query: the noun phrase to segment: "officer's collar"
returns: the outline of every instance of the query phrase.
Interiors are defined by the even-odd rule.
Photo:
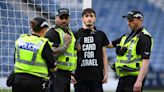
[[[69,27],[65,28],[67,29],[63,28],[62,28],[58,25],[56,25],[55,28],[59,28],[65,31],[66,29],[66,31],[69,30]]]
[[[32,35],[40,37],[40,36],[36,34],[32,34]]]
[[[143,27],[140,28],[136,31],[132,31],[131,34],[135,33],[135,35],[139,33],[143,30]]]
[[[143,27],[141,27],[135,32],[137,33],[142,31],[143,29]]]
[[[93,29],[88,29],[90,28],[86,29],[88,28],[84,29],[82,26],[82,31],[85,33],[89,33],[89,34],[94,31],[96,31],[96,27],[94,25]]]

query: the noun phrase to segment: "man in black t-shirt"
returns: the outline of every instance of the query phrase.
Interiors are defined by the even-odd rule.
[[[128,25],[131,30],[131,32],[126,34],[119,38],[111,42],[110,43],[107,47],[112,48],[112,47],[116,47],[117,60],[115,63],[115,69],[118,76],[120,76],[119,81],[116,92],[142,92],[142,90],[147,72],[148,71],[149,61],[152,45],[153,43],[151,35],[149,34],[143,26],[143,14],[139,11],[131,11],[127,14],[129,15],[123,16],[123,17],[127,18],[128,22],[127,23]]]
[[[109,43],[109,42],[104,32],[97,30],[94,24],[96,20],[96,15],[94,10],[90,8],[87,8],[86,10],[85,8],[82,14],[82,18],[84,25],[83,27],[79,29],[77,33],[75,33],[75,36],[77,40],[78,59],[77,64],[77,68],[75,72],[75,76],[73,77],[72,76],[72,81],[75,85],[75,92],[103,92],[102,84],[107,82],[108,76],[108,62],[107,58],[106,47]],[[75,77],[75,80],[74,78]]]

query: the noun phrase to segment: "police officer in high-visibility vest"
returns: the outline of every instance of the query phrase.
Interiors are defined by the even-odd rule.
[[[32,30],[32,34],[23,34],[16,40],[15,47],[15,59],[14,74],[15,72],[14,84],[12,85],[13,91],[14,92],[45,92],[46,85],[46,81],[50,78],[49,77],[48,75],[50,71],[53,72],[55,71],[55,67],[56,67],[54,58],[53,57],[53,52],[51,49],[52,45],[47,38],[44,38],[44,36],[48,27],[48,24],[46,20],[42,18],[37,17],[30,21],[30,25]]]
[[[53,44],[53,50],[57,63],[57,71],[55,73],[54,78],[51,78],[51,82],[52,82],[50,87],[50,91],[53,92],[70,92],[70,86],[71,72],[75,70],[76,68],[77,54],[76,56],[75,41],[76,41],[73,33],[69,27],[68,25],[69,23],[69,10],[65,8],[62,8],[58,10],[58,14],[56,15],[55,20],[56,26],[52,28],[47,32],[45,37],[49,38],[49,39]]]
[[[119,81],[116,92],[142,92],[143,87],[145,80],[147,72],[148,72],[149,62],[150,55],[153,43],[152,37],[148,32],[143,26],[143,22],[144,18],[142,13],[139,11],[130,11],[127,15],[123,16],[123,18],[127,18],[127,23],[129,27],[131,30],[131,32],[126,34],[119,38],[111,42],[108,46],[109,48],[114,47],[116,47],[117,60],[115,63],[115,69],[118,76],[120,76]]]

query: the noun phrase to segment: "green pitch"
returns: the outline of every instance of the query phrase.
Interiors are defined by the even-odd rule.
[[[163,90],[145,90],[142,92],[164,92]],[[13,92],[11,90],[1,89],[0,88],[0,92]],[[116,92],[114,91],[103,91],[106,92]],[[73,91],[72,91],[70,92],[75,92]]]

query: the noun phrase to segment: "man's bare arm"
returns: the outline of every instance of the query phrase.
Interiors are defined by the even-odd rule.
[[[142,83],[148,71],[149,63],[149,59],[143,59],[142,61],[142,65],[140,70],[139,73],[139,74],[136,81],[134,85],[134,89],[133,87],[134,92],[140,92],[141,91]]]
[[[63,54],[68,47],[71,42],[72,39],[70,35],[66,33],[64,39],[64,43],[65,41],[64,45],[57,47],[53,47],[52,49],[55,57],[59,56],[59,55]]]
[[[102,83],[107,83],[108,79],[108,59],[106,49],[106,47],[104,45],[102,52],[103,50],[103,58],[104,72],[104,77],[102,81]]]
[[[111,41],[106,47],[109,48],[114,48],[113,44],[112,43]]]

